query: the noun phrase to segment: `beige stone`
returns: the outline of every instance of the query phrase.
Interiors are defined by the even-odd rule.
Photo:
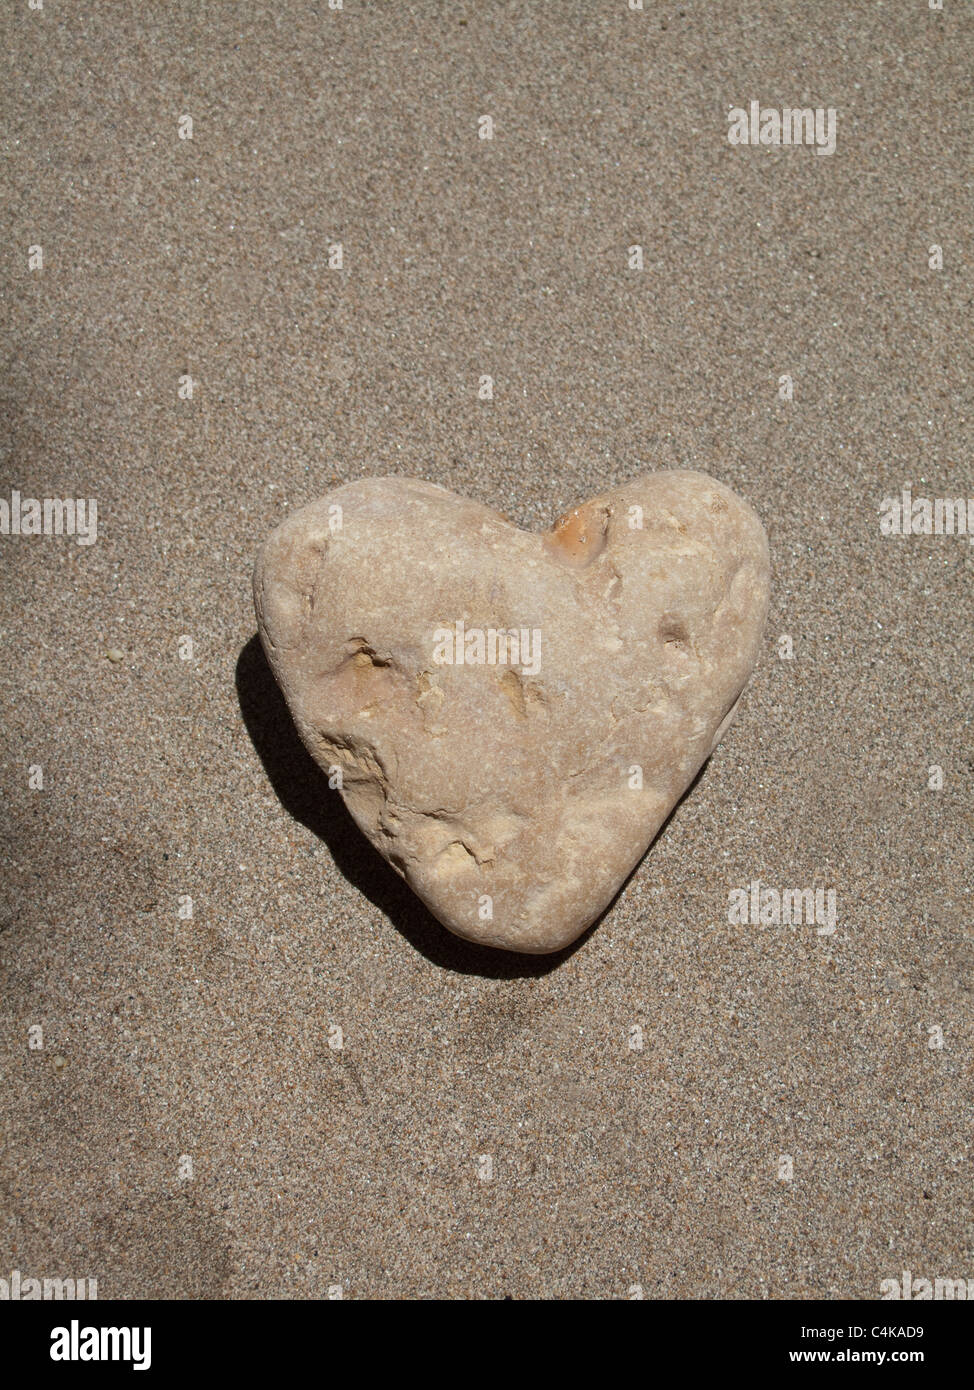
[[[344,800],[360,828],[446,927],[461,936],[494,947],[539,954],[565,947],[603,912],[729,725],[759,649],[769,599],[767,537],[754,511],[728,488],[700,472],[662,471],[637,479],[575,508],[544,535],[520,530],[499,513],[423,481],[393,476],[356,481],[295,512],[271,534],[259,554],[254,577],[255,603],[263,645],[305,745],[323,769],[340,771]]]

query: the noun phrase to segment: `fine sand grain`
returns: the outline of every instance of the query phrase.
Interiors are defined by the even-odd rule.
[[[57,3],[3,7],[3,414],[0,496],[97,499],[97,540],[1,534],[0,1275],[97,1277],[100,1296],[209,1297],[488,1298],[875,1298],[887,1276],[974,1277],[972,1240],[971,563],[966,535],[881,536],[883,497],[971,498],[969,8],[914,0],[768,4],[478,3]],[[395,472],[440,484],[539,529],[579,501],[657,468],[702,469],[747,498],[769,530],[773,597],[763,650],[733,726],[604,920],[567,954],[523,959],[469,946],[445,933],[363,839],[301,746],[257,642],[249,581],[258,545],[289,511],[345,481]],[[750,104],[836,109],[836,152],[729,144],[727,113]],[[730,892],[754,883],[835,893],[837,927],[729,922]]]

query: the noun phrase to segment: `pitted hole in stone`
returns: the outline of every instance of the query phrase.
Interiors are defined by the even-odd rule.
[[[440,868],[452,871],[457,871],[476,865],[477,860],[474,854],[463,841],[458,839],[450,842],[437,857],[437,863]]]
[[[364,715],[385,704],[394,696],[397,677],[400,671],[391,655],[379,653],[364,637],[351,637],[344,644],[344,656],[332,676],[332,689],[345,715],[354,711]]]
[[[549,554],[570,568],[584,568],[593,563],[605,550],[611,509],[606,507],[595,508],[589,504],[574,509],[557,520],[542,540]]]
[[[362,669],[369,667],[386,667],[392,664],[392,657],[379,655],[364,637],[352,637],[345,642],[346,656],[346,661],[350,661],[355,667]]]
[[[527,713],[523,683],[517,672],[509,668],[499,678],[501,686],[507,698],[514,713],[520,718],[525,718]]]
[[[376,749],[364,739],[348,734],[340,734],[315,730],[314,739],[325,765],[336,765],[341,767],[345,781],[359,780],[382,786],[387,778],[387,772]]]
[[[443,689],[438,685],[431,671],[423,670],[417,675],[415,683],[415,702],[422,710],[428,706],[434,710],[444,701],[445,695]]]
[[[689,632],[685,622],[673,615],[665,615],[661,620],[658,632],[660,642],[672,653],[688,656],[693,655],[693,648]]]

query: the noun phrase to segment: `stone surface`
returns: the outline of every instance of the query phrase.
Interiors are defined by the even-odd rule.
[[[727,727],[757,656],[767,608],[769,576],[767,537],[754,511],[728,488],[700,472],[662,470],[576,507],[543,535],[519,529],[498,513],[429,483],[395,476],[348,483],[293,514],[270,535],[258,557],[254,579],[255,603],[263,645],[307,749],[336,782],[356,823],[447,928],[471,941],[522,952],[550,952],[568,945],[605,910]]]

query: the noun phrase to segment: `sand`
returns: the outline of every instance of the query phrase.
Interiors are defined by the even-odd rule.
[[[0,1275],[97,1277],[100,1297],[345,1298],[877,1298],[884,1277],[974,1277],[972,1241],[971,544],[961,535],[881,536],[879,503],[909,483],[918,498],[972,497],[968,118],[963,103],[974,46],[962,5],[880,4],[569,3],[119,4],[46,4],[3,13],[3,418],[0,497],[97,498],[97,540],[1,534]],[[769,529],[774,581],[765,649],[735,724],[603,921],[563,956],[526,959],[481,950],[448,936],[368,846],[299,744],[256,640],[249,578],[258,543],[289,510],[350,479],[393,472],[433,480],[540,528],[572,504],[651,468],[699,467],[746,496]],[[728,109],[749,104],[836,108],[836,152],[728,144]],[[729,922],[729,893],[752,883],[835,890],[837,929]]]

